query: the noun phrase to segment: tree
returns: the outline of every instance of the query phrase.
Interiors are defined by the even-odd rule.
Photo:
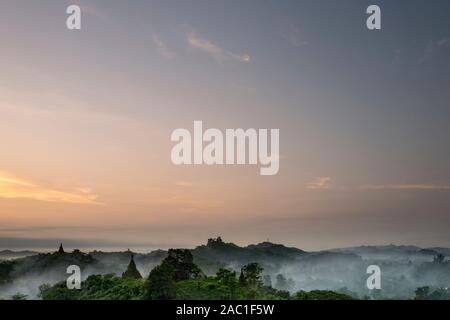
[[[245,280],[246,285],[252,288],[257,288],[261,286],[262,286],[262,276],[261,276],[263,269],[258,263],[251,263],[246,265],[241,268],[241,275]]]
[[[415,300],[427,300],[429,296],[430,288],[427,286],[423,286],[425,287],[420,287],[415,290]]]
[[[239,278],[239,282],[241,286],[247,286],[247,282],[242,269],[241,270]]]
[[[207,246],[211,247],[214,246],[219,246],[224,244],[224,243],[221,237],[219,236],[216,238],[209,238],[207,242]]]
[[[429,299],[432,300],[449,300],[450,298],[450,289],[448,288],[437,288],[430,294]]]
[[[231,271],[223,268],[220,268],[216,274],[217,279],[222,283],[225,285],[230,285],[228,284],[232,283],[236,282],[236,273],[235,271]]]
[[[345,294],[327,290],[314,290],[309,292],[301,291],[297,292],[295,296],[295,299],[300,300],[353,300],[353,297],[350,296]]]
[[[282,290],[286,290],[288,286],[287,280],[282,274],[278,274],[276,277],[276,281],[275,288]]]
[[[291,278],[290,277],[287,281],[287,286],[286,290],[290,291],[295,290],[293,289],[297,286],[296,285],[295,281]]]
[[[200,278],[203,274],[201,270],[194,264],[192,255],[190,251],[186,249],[169,249],[168,255],[159,266],[155,267],[150,273],[148,278],[147,285],[148,295],[150,299],[174,299],[176,296],[175,283],[180,281]]]
[[[221,268],[222,269],[219,269],[216,275],[217,280],[223,285],[228,288],[229,292],[229,298],[232,299],[233,297],[238,284],[237,281],[236,276],[236,272]]]
[[[153,300],[170,300],[176,298],[175,284],[172,275],[172,271],[166,266],[161,265],[156,267],[150,272],[147,283],[148,297]]]
[[[444,263],[445,257],[443,254],[440,253],[436,255],[433,260],[434,263],[440,264]]]
[[[38,288],[40,292],[38,296],[44,300],[141,300],[147,298],[147,292],[144,286],[144,281],[132,279],[124,279],[113,274],[108,274],[106,275],[90,275],[81,285],[81,289],[77,290],[68,289],[65,281],[60,282],[52,286],[47,284],[42,285]]]
[[[168,269],[172,271],[172,277],[174,281],[178,281],[198,278],[198,277],[202,276],[202,271],[194,263],[192,254],[189,250],[185,249],[169,249],[167,257],[163,260],[161,265]]]
[[[27,300],[27,298],[28,296],[24,294],[18,293],[17,293],[12,296],[11,297],[12,300]]]
[[[18,262],[12,261],[0,261],[0,285],[7,283],[13,280],[12,279],[12,275],[14,268],[17,263]]]
[[[272,287],[272,280],[270,275],[269,274],[265,274],[263,278],[264,286]]]

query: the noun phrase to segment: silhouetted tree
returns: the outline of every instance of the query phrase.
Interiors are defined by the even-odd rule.
[[[276,281],[275,288],[282,290],[286,290],[288,286],[287,281],[287,280],[282,274],[278,274],[276,277]]]
[[[251,263],[242,267],[241,272],[241,276],[242,274],[248,287],[255,288],[262,286],[261,274],[263,270],[263,268],[257,263]]]
[[[175,299],[176,295],[175,284],[173,279],[171,270],[165,266],[160,265],[156,267],[150,272],[147,283],[148,297],[153,300],[168,300]]]
[[[229,288],[229,299],[233,299],[234,294],[238,284],[236,277],[236,272],[221,268],[222,269],[219,269],[216,275],[217,279],[221,282],[220,283]]]
[[[345,294],[332,291],[328,290],[313,290],[309,292],[301,291],[297,292],[294,297],[297,300],[353,300],[353,297],[350,296]]]
[[[198,278],[202,275],[202,271],[194,263],[192,254],[189,250],[185,249],[169,249],[168,255],[162,262],[161,266],[163,266],[171,271],[173,280],[177,282],[178,281]]]
[[[264,286],[272,287],[272,280],[270,275],[269,274],[265,274],[263,278]]]
[[[423,286],[425,287],[420,287],[415,290],[415,300],[427,300],[429,295],[430,289],[428,286]]]
[[[247,285],[246,279],[244,275],[242,268],[240,273],[239,280],[240,285],[245,286]]]
[[[29,296],[19,293],[14,294],[12,297],[11,295],[11,300],[27,300],[27,297]]]
[[[192,255],[190,251],[186,249],[169,249],[167,257],[162,261],[161,265],[156,267],[150,272],[147,283],[148,296],[152,299],[174,299],[176,295],[175,286],[175,282],[192,279],[200,278],[202,275],[202,271],[194,264]]]
[[[440,253],[438,254],[434,257],[433,262],[440,264],[442,264],[444,262],[445,258],[446,257],[442,254]]]
[[[222,283],[225,285],[227,285],[230,283],[236,282],[236,273],[235,271],[231,271],[223,268],[220,268],[216,274],[217,279]]]

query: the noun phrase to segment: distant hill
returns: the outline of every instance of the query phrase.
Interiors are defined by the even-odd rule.
[[[6,260],[22,258],[24,257],[36,255],[38,254],[38,252],[26,250],[22,251],[2,250],[4,251],[0,251],[0,260]]]
[[[302,255],[306,253],[306,252],[300,249],[292,247],[287,247],[281,244],[276,244],[269,242],[264,242],[254,245],[248,245],[246,248],[249,250],[263,254],[274,256],[286,256],[284,257],[293,256],[291,257]]]
[[[297,248],[292,248],[279,244],[275,244],[268,242],[241,247],[233,243],[226,243],[219,237],[209,239],[206,245],[199,246],[192,250],[195,262],[207,273],[215,273],[219,267],[229,267],[238,269],[243,265],[252,262],[257,262],[264,266],[268,270],[278,268],[283,264],[291,262],[307,253]]]
[[[442,248],[422,248],[415,246],[395,245],[374,246],[363,246],[344,248],[339,248],[326,251],[331,252],[351,253],[359,255],[364,259],[387,260],[406,261],[404,260],[419,261],[429,261],[433,257],[439,253],[443,253],[445,255],[450,255],[450,249]]]
[[[446,255],[446,256],[450,257],[450,248],[434,247],[433,248],[429,248],[429,250],[432,250],[439,253]]]

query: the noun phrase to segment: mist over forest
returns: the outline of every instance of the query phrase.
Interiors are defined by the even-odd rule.
[[[450,252],[448,248],[421,248],[413,246],[365,246],[310,252],[278,244],[267,242],[241,247],[234,244],[225,242],[220,238],[208,239],[208,243],[186,251],[192,256],[196,275],[201,273],[204,278],[222,274],[224,269],[235,272],[236,276],[248,265],[258,265],[260,269],[259,281],[262,287],[271,288],[280,292],[288,292],[287,297],[298,292],[308,292],[316,290],[328,290],[357,299],[414,299],[419,294],[444,293],[435,297],[448,299],[450,280],[450,261],[446,259]],[[6,250],[0,252],[0,299],[41,299],[40,290],[41,285],[53,285],[65,282],[68,276],[66,270],[69,265],[76,265],[80,267],[83,281],[94,275],[124,277],[125,271],[130,272],[131,261],[138,272],[131,270],[144,280],[149,278],[150,271],[159,269],[170,256],[166,250],[157,250],[147,253],[94,251],[87,253],[76,250],[69,252],[39,253],[30,251],[16,252]],[[368,277],[367,268],[371,265],[378,265],[381,271],[381,289],[368,290],[366,282]]]

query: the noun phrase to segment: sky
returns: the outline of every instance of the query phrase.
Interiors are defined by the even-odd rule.
[[[34,1],[2,0],[0,10],[0,248],[57,247],[61,241],[71,246],[127,248],[192,247],[220,234],[224,240],[244,245],[268,240],[309,250],[372,244],[413,244],[421,246],[450,246],[450,5],[450,1],[316,1],[218,0],[154,1],[46,0]],[[278,128],[280,132],[280,169],[276,176],[260,176],[258,166],[247,165],[205,166],[175,166],[170,159],[173,129],[184,128],[193,131],[193,120],[202,120],[206,128]],[[82,7],[82,30],[66,29],[66,8],[73,3]],[[381,6],[382,30],[368,30],[366,8],[373,3]]]

